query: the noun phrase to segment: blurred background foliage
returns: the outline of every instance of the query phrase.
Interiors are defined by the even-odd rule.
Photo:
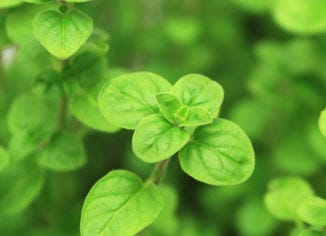
[[[233,235],[250,236],[288,235],[293,227],[292,223],[277,221],[264,207],[263,198],[269,181],[278,177],[292,175],[301,177],[308,181],[318,196],[326,197],[326,140],[318,131],[318,119],[320,112],[326,105],[326,36],[325,1],[321,0],[317,8],[306,7],[303,0],[297,1],[285,0],[278,4],[271,0],[133,0],[97,0],[76,6],[94,19],[95,30],[87,45],[72,59],[79,78],[79,86],[67,84],[65,90],[79,93],[103,78],[110,78],[125,72],[146,70],[161,75],[173,83],[184,74],[201,73],[217,81],[223,86],[226,95],[220,115],[238,123],[247,133],[253,142],[256,154],[256,167],[253,175],[245,184],[228,187],[210,187],[195,181],[181,172],[178,162],[172,159],[164,183],[164,193],[166,197],[166,205],[164,211],[154,224],[141,234],[151,236],[204,236]],[[13,201],[8,208],[8,200],[0,198],[0,209],[9,208],[10,214],[0,214],[0,235],[9,236],[24,235],[28,236],[47,235],[79,235],[79,219],[83,200],[92,185],[110,170],[123,168],[133,171],[144,179],[149,175],[153,166],[142,162],[133,155],[130,145],[131,132],[123,131],[111,134],[83,127],[71,117],[72,124],[78,127],[87,152],[87,164],[77,171],[71,172],[44,171],[27,162],[13,171],[0,174],[0,196],[8,191],[8,185],[15,188],[5,196]],[[31,26],[33,18],[45,6],[22,3],[16,7],[0,9],[0,47],[2,51],[2,63],[0,67],[0,146],[9,147],[13,138],[8,126],[7,117],[14,101],[22,94],[32,92],[38,95],[42,91],[54,96],[62,92],[55,84],[58,76],[55,69],[60,67],[59,62],[52,57],[34,40]],[[104,58],[88,54],[87,47],[107,52]],[[25,112],[39,112],[32,107],[36,104],[27,103]],[[15,143],[25,151],[30,143]],[[51,117],[43,110],[45,119],[51,122]],[[44,90],[44,80],[52,85]],[[28,188],[22,188],[30,182],[35,183]],[[82,52],[86,53],[86,57],[78,59]],[[75,104],[84,103],[76,99]],[[306,24],[300,21],[302,15]]]

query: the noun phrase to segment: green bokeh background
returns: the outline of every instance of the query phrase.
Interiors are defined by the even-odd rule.
[[[256,154],[256,166],[253,176],[244,184],[226,187],[212,187],[195,181],[182,172],[176,158],[172,158],[164,181],[166,200],[164,216],[141,234],[151,236],[229,236],[248,236],[289,235],[294,223],[277,221],[265,208],[263,198],[269,181],[278,177],[291,175],[300,176],[309,182],[317,195],[326,198],[326,138],[321,135],[318,129],[319,112],[326,106],[326,30],[311,34],[291,31],[276,20],[272,1],[250,0],[98,0],[75,5],[94,19],[94,26],[109,33],[109,50],[107,54],[108,74],[113,75],[120,72],[149,71],[159,74],[173,83],[183,75],[191,73],[200,73],[212,78],[222,85],[225,91],[225,98],[220,115],[239,124],[252,140]],[[83,200],[93,184],[112,169],[125,169],[133,171],[146,180],[154,166],[144,163],[131,152],[131,132],[125,130],[112,134],[85,129],[83,141],[86,148],[88,160],[86,165],[78,171],[70,172],[47,171],[44,185],[38,197],[25,209],[14,215],[0,217],[0,235],[7,236],[15,235],[33,236],[44,235],[68,236],[79,235],[79,221]],[[21,52],[8,65],[4,59],[0,69],[0,145],[7,147],[11,136],[7,126],[7,114],[14,99],[21,94],[32,90],[32,83],[40,69],[57,63],[54,59],[41,53],[30,57],[38,50],[36,45],[31,51]],[[17,50],[19,42],[13,42],[6,26],[7,17],[14,12],[26,8],[42,8],[25,3],[14,8],[0,9],[0,49],[8,54],[8,49]],[[28,32],[29,23],[22,20],[19,24]],[[10,180],[0,175],[0,185]],[[94,81],[97,75],[90,73],[87,78]]]

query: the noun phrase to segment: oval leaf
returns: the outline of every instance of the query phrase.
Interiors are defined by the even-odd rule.
[[[148,115],[159,113],[155,98],[156,93],[170,91],[171,86],[167,80],[155,74],[147,72],[138,72],[120,76],[113,79],[104,86],[99,95],[99,106],[102,113],[108,121],[120,127],[128,129],[135,129],[138,123]]]
[[[167,121],[160,115],[152,115],[142,120],[136,128],[133,136],[132,143],[133,150],[137,156],[141,159],[146,162],[157,162],[171,157],[177,152],[188,142],[190,138],[190,134],[184,130],[172,125],[172,124]]]
[[[264,198],[265,204],[270,213],[280,220],[290,221],[297,220],[298,218],[296,211],[299,203],[305,198],[313,195],[313,191],[309,184],[302,179],[295,177],[285,177],[279,178],[271,181],[268,187],[268,192]]]
[[[277,0],[274,7],[273,14],[276,21],[281,27],[293,33],[304,34],[312,34],[326,32],[326,1],[322,0]]]
[[[251,143],[248,137],[238,125],[230,121],[222,119],[217,119],[210,125],[199,127],[195,130],[191,141],[179,152],[179,158],[182,169],[193,178],[197,180],[208,184],[221,186],[226,185],[230,185],[242,183],[250,177],[254,168],[254,151]]]
[[[298,210],[298,214],[301,219],[306,222],[314,226],[320,227],[325,226],[326,226],[326,200],[318,197],[312,196],[304,199],[299,205]]]
[[[182,101],[183,105],[186,105],[190,107],[199,106],[204,108],[211,113],[213,117],[217,116],[224,97],[224,93],[223,89],[217,82],[213,81],[207,77],[199,74],[190,74],[183,77],[175,84],[171,90],[171,92],[175,94]]]
[[[82,12],[74,9],[64,14],[57,11],[48,11],[42,12],[36,16],[33,22],[33,28],[35,37],[39,40],[42,45],[52,54],[59,59],[65,59],[69,57],[75,53],[86,41],[92,32],[93,26],[92,19]]]
[[[185,121],[178,124],[181,126],[198,126],[207,124],[212,123],[213,119],[211,114],[208,111],[201,107],[193,107],[189,109],[189,112],[187,117]]]
[[[142,183],[141,179],[134,174],[130,172],[122,170],[116,170],[110,172],[96,183],[89,192],[84,203],[81,218],[81,236],[95,235],[108,236],[112,235],[117,236],[130,236],[134,235],[153,222],[162,210],[163,202],[163,198],[157,186],[151,183]]]
[[[46,146],[42,149],[38,156],[39,163],[43,166],[47,168],[52,170],[63,171],[69,171],[77,169],[84,165],[86,162],[86,156],[84,148],[82,143],[80,139],[70,133],[66,132],[64,133],[60,133],[54,136],[52,141]]]

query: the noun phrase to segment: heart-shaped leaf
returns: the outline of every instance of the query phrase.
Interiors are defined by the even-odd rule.
[[[42,12],[35,17],[33,24],[33,28],[35,37],[39,40],[42,45],[52,54],[59,59],[65,59],[69,57],[75,53],[86,41],[91,34],[93,29],[92,19],[88,16],[82,12],[74,9],[69,11],[65,14],[57,11],[48,11]]]
[[[162,210],[163,202],[163,197],[157,186],[152,183],[143,183],[139,177],[130,172],[122,170],[116,170],[110,172],[96,183],[89,192],[84,203],[81,219],[81,236],[95,235],[108,236],[112,235],[117,236],[131,236],[136,234],[154,221]]]

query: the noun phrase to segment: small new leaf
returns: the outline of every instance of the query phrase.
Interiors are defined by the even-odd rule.
[[[306,198],[299,204],[298,209],[298,214],[301,219],[309,224],[317,227],[321,227],[326,225],[326,200],[315,196],[311,196]]]
[[[213,119],[211,114],[208,111],[201,107],[193,107],[189,109],[188,115],[184,122],[179,123],[179,126],[196,126],[205,125],[211,123],[212,123]]]
[[[116,77],[107,83],[102,89],[99,95],[98,101],[100,110],[106,119],[110,122],[120,127],[128,129],[135,129],[138,123],[144,118],[152,114],[157,114],[159,110],[156,103],[155,94],[170,90],[171,86],[167,80],[155,74],[147,72],[137,72]]]
[[[157,93],[155,97],[159,108],[164,117],[173,124],[175,123],[174,117],[174,113],[178,112],[178,111],[182,105],[180,100],[174,95],[169,93]]]
[[[153,115],[143,119],[136,128],[133,136],[132,143],[133,150],[138,157],[144,161],[152,163],[160,161],[171,157],[177,152],[188,142],[190,138],[190,134],[184,130],[177,127],[173,125],[167,121],[160,115]]]
[[[33,28],[35,37],[39,40],[42,45],[53,55],[59,59],[66,59],[73,55],[86,41],[91,34],[93,29],[92,19],[88,16],[82,12],[74,9],[69,11],[65,14],[63,14],[57,11],[48,11],[42,12],[37,15],[33,22]]]
[[[214,118],[217,116],[224,97],[224,93],[223,89],[217,82],[213,81],[207,77],[199,74],[190,74],[183,77],[172,87],[171,92],[177,96],[181,100],[182,104],[191,107],[199,106],[207,110]]]
[[[152,183],[143,183],[139,177],[130,172],[122,170],[116,170],[110,172],[96,183],[89,192],[83,205],[80,228],[82,236],[96,235],[103,236],[131,236],[136,234],[154,221],[162,210],[163,202],[163,198],[157,186]]]
[[[251,143],[249,139],[239,126],[230,121],[222,119],[216,119],[214,122],[208,125],[199,127],[194,131],[192,139],[179,153],[179,158],[182,169],[193,178],[197,180],[208,184],[221,186],[238,184],[243,182],[251,176],[254,168],[254,151]]]

